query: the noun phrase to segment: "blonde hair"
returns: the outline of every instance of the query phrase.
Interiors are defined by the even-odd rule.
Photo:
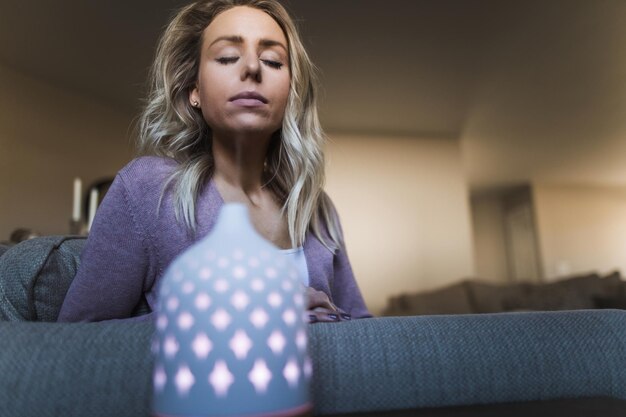
[[[266,156],[265,173],[268,187],[282,203],[282,210],[286,215],[291,242],[294,247],[301,246],[309,228],[325,246],[334,251],[344,244],[336,213],[329,198],[323,191],[325,162],[323,153],[324,135],[317,115],[317,83],[315,68],[307,54],[294,24],[284,7],[275,0],[206,0],[193,3],[181,9],[168,25],[159,42],[150,77],[150,91],[145,108],[140,118],[138,144],[139,153],[172,158],[180,164],[166,183],[163,192],[173,184],[176,220],[184,223],[189,233],[196,235],[196,201],[200,190],[213,174],[212,138],[210,129],[199,110],[190,105],[189,94],[197,79],[203,31],[218,14],[236,6],[246,6],[258,9],[270,15],[282,29],[288,41],[291,82],[282,127],[275,134]]]

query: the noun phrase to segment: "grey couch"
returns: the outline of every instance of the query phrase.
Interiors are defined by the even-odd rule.
[[[435,290],[413,293],[404,293],[390,298],[382,315],[403,316],[445,314],[469,314],[523,311],[551,311],[608,308],[626,309],[626,283],[622,278],[618,270],[605,276],[594,273],[559,278],[552,282],[535,284],[527,283],[498,284],[475,279],[467,279]]]
[[[467,406],[478,407],[469,410],[502,410],[498,404],[517,404],[556,404],[561,408],[587,398],[586,406],[603,415],[624,415],[626,400],[626,312],[617,310],[582,310],[578,311],[376,318],[336,324],[309,325],[310,351],[314,365],[313,395],[316,414],[326,415],[350,413],[389,414],[393,410],[405,410],[403,415],[478,415],[463,413]],[[114,322],[71,324],[54,323],[60,304],[79,263],[84,239],[70,237],[44,237],[21,243],[0,256],[0,325],[0,416],[94,416],[150,416],[151,368],[150,339],[153,330],[151,324]],[[445,410],[448,414],[424,414],[429,410]]]

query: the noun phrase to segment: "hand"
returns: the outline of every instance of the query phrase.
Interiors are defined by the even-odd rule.
[[[324,322],[335,322],[351,320],[351,316],[344,311],[337,307],[332,303],[324,292],[316,290],[310,287],[305,287],[305,295],[307,302],[307,314],[309,319],[309,323]]]

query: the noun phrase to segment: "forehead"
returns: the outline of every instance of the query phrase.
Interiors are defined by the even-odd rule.
[[[281,28],[275,20],[269,15],[261,10],[245,6],[236,6],[217,15],[204,31],[204,40],[209,43],[216,38],[224,36],[240,36],[248,40],[253,41],[261,39],[268,39],[281,42],[286,46],[287,40]]]

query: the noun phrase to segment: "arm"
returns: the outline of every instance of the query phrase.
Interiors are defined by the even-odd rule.
[[[354,275],[347,253],[340,220],[336,208],[326,193],[322,194],[322,212],[328,213],[327,218],[325,220],[327,233],[330,237],[330,228],[333,228],[339,236],[339,246],[335,251],[333,257],[333,277],[330,290],[331,302],[343,312],[347,313],[353,318],[367,318],[372,316],[367,309]]]
[[[81,264],[64,300],[59,316],[58,321],[97,321],[115,319],[130,318],[132,311],[139,301],[143,292],[143,286],[148,267],[148,253],[145,240],[135,218],[127,187],[118,174],[97,212],[84,250],[81,256]],[[145,320],[151,318],[142,316],[133,320]]]
[[[333,301],[338,307],[351,315],[354,319],[372,317],[367,308],[363,299],[361,292],[355,279],[347,253],[344,245],[336,251],[334,258],[334,277],[332,290]]]

